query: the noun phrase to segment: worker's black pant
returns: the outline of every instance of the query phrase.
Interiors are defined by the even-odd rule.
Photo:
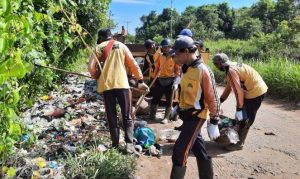
[[[120,106],[122,115],[124,131],[125,131],[125,142],[128,143],[133,143],[133,131],[128,131],[133,129],[133,122],[131,114],[131,93],[130,89],[114,89],[103,92],[106,113],[110,131],[111,137],[115,134],[112,133],[114,132],[119,128],[118,125],[117,111],[116,109],[117,101]]]
[[[153,88],[153,93],[152,91],[153,98],[151,104],[154,105],[158,105],[163,95],[165,95],[166,99],[166,107],[171,107],[172,100],[173,96],[173,91],[172,89],[173,83],[170,84],[166,86],[162,86],[159,81],[159,79],[157,79]]]
[[[200,132],[202,132],[200,130],[204,122],[204,121],[196,117],[192,117],[184,118],[180,115],[181,119],[183,120],[182,129],[180,134],[175,144],[173,149],[173,153],[172,157],[173,165],[178,166],[186,166],[187,160],[190,150],[194,153],[195,157],[200,160],[208,160],[209,158],[206,151],[204,141]]]
[[[265,94],[262,95],[252,99],[245,99],[244,101],[244,105],[247,115],[248,119],[247,120],[242,122],[241,126],[242,128],[246,126],[248,128],[254,123],[256,115],[257,112],[260,107],[265,95]]]

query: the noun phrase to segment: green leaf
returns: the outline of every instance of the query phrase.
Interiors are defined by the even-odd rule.
[[[2,30],[6,28],[6,23],[2,22],[0,22],[0,29],[2,29]]]
[[[43,14],[38,12],[35,12],[34,15],[37,22],[41,22],[43,19]]]
[[[10,108],[6,108],[5,112],[5,116],[9,119],[16,119],[17,117],[16,113],[15,113],[14,109]]]
[[[77,5],[74,1],[70,0],[68,0],[68,3],[71,4],[71,5],[76,7]]]
[[[30,63],[24,62],[26,63],[23,63],[24,66],[26,70],[26,72],[30,72],[34,69],[32,68],[35,66]]]
[[[21,89],[15,89],[17,90],[13,90],[12,95],[13,93],[13,104],[17,104],[18,103],[20,98],[19,95],[19,90]]]
[[[9,179],[13,178],[16,174],[15,169],[12,167],[10,167],[7,173]]]
[[[7,172],[7,168],[8,167],[4,166],[2,168],[2,173],[6,173]],[[0,149],[0,151],[1,151],[1,150]]]
[[[13,8],[14,10],[18,10],[20,8],[21,4],[21,1],[23,0],[14,0],[13,3]]]
[[[11,123],[9,129],[9,134],[14,135],[18,135],[18,136],[22,134],[21,126],[17,123]]]
[[[24,31],[25,34],[29,34],[31,32],[31,28],[28,20],[24,17],[23,16],[22,20]]]
[[[9,0],[2,0],[2,14],[7,15],[9,14],[11,9],[11,5]]]

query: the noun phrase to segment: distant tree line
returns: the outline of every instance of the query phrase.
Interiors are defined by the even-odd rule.
[[[238,39],[249,39],[254,36],[257,36],[262,33],[267,34],[271,33],[277,30],[281,23],[284,21],[288,27],[292,27],[299,23],[300,1],[298,0],[279,0],[275,1],[269,0],[260,0],[250,7],[244,7],[236,9],[230,8],[227,2],[216,4],[205,5],[197,7],[193,6],[187,7],[180,15],[175,9],[167,8],[164,9],[160,15],[155,11],[151,11],[148,15],[144,15],[140,18],[142,25],[136,29],[136,41],[141,41],[149,38],[153,39],[158,36],[175,38],[181,29],[187,27],[191,29],[195,38],[215,40],[223,38]],[[171,32],[171,21],[173,26],[172,35]]]

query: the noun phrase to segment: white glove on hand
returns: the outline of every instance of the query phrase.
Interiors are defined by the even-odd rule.
[[[243,119],[243,112],[241,109],[240,111],[236,111],[235,116],[235,117],[238,121],[242,121]]]
[[[217,139],[220,135],[220,134],[219,130],[218,125],[212,124],[208,122],[207,124],[207,128],[208,134],[211,140],[213,140]]]
[[[138,83],[138,89],[148,92],[149,92],[149,88],[144,82],[142,83]]]
[[[178,88],[178,84],[173,84],[172,89],[172,90],[176,91]]]

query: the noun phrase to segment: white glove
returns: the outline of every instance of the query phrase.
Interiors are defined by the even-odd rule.
[[[147,86],[144,82],[142,83],[138,83],[138,89],[143,90],[147,92],[149,92],[149,89],[148,84]]]
[[[243,112],[241,109],[240,111],[236,111],[235,116],[235,117],[238,121],[242,121],[243,119]]]
[[[177,76],[174,81],[174,84],[180,84],[181,82],[181,77],[179,76]]]
[[[218,125],[212,124],[208,122],[207,124],[207,128],[208,134],[211,140],[213,140],[217,139],[220,135],[220,134],[219,130]]]
[[[178,88],[178,84],[173,84],[172,89],[172,90],[176,91]]]

